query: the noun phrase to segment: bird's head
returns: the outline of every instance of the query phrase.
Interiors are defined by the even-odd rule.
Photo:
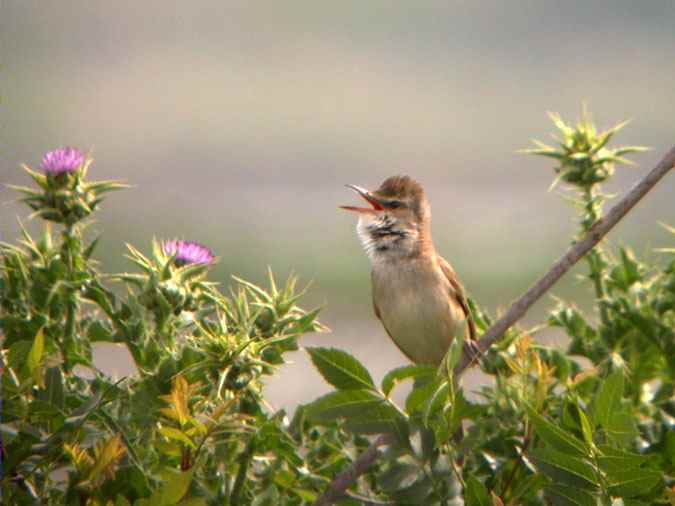
[[[386,258],[412,256],[420,253],[423,247],[430,242],[430,207],[423,188],[418,182],[408,176],[394,176],[385,180],[377,190],[372,191],[353,185],[346,185],[356,191],[371,207],[340,206],[343,209],[359,213],[357,231],[366,251],[372,260]]]

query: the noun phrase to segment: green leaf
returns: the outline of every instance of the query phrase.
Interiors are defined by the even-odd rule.
[[[407,413],[411,414],[426,403],[440,386],[443,381],[441,377],[437,377],[427,383],[419,386],[415,385],[406,400],[405,407]]]
[[[384,402],[380,396],[368,390],[339,390],[322,396],[306,406],[305,412],[307,417],[316,421],[330,421],[342,417],[348,417],[356,415],[366,410]]]
[[[663,473],[649,469],[640,469],[637,473],[635,469],[621,470],[613,471],[609,477],[610,482],[608,490],[611,495],[615,495],[623,497],[636,497],[647,493],[663,480]]]
[[[599,466],[603,471],[609,475],[613,472],[618,471],[625,471],[631,469],[637,469],[648,461],[651,457],[632,453],[617,449],[607,445],[603,445],[598,448],[601,453],[596,459]]]
[[[436,373],[435,367],[423,365],[409,365],[405,366],[399,367],[388,372],[384,377],[381,385],[383,393],[388,396],[397,383],[409,378],[414,378],[422,376],[432,376]]]
[[[63,375],[59,367],[51,367],[47,369],[45,376],[45,390],[38,392],[38,398],[50,404],[60,410],[62,410],[64,405],[64,382]]]
[[[580,459],[558,451],[551,448],[538,448],[530,452],[530,456],[532,460],[538,468],[552,479],[554,483],[560,483],[572,486],[577,488],[592,489],[597,488],[599,479],[595,469],[592,465],[587,462]]]
[[[95,249],[98,244],[101,237],[100,235],[93,240],[91,242],[86,248],[83,254],[84,258],[88,260],[92,255]]]
[[[163,486],[152,495],[149,502],[149,506],[170,506],[178,504],[188,491],[192,478],[194,467],[185,472],[183,472],[171,469],[167,469],[161,473],[164,482]]]
[[[547,493],[551,501],[554,506],[597,506],[597,498],[593,493],[557,483],[546,488]]]
[[[608,428],[612,413],[618,409],[620,405],[620,401],[623,396],[624,388],[624,377],[622,371],[617,370],[612,373],[602,382],[593,402],[593,424]]]
[[[444,410],[446,403],[451,402],[455,399],[450,399],[451,393],[451,387],[450,383],[446,381],[442,381],[429,400],[424,411],[423,423],[428,426],[431,417],[439,412]],[[449,405],[450,409],[452,409],[453,405]]]
[[[127,499],[121,495],[117,495],[116,499],[115,500],[114,506],[131,506],[131,504],[128,499]]]
[[[405,438],[406,434],[402,433],[400,424],[403,420],[401,414],[392,406],[384,402],[381,402],[373,406],[357,412],[350,416],[347,416],[346,427],[348,431],[360,434],[373,434],[392,433],[399,438]]]
[[[540,490],[544,488],[544,486],[548,484],[548,478],[542,474],[536,473],[538,474],[532,474],[527,476],[515,483],[512,498],[513,504],[522,504],[521,499],[527,499],[525,498],[536,496]]]
[[[579,404],[576,404],[584,440],[590,448],[593,444],[593,431],[590,423],[584,411]]]
[[[40,363],[41,363],[44,350],[44,329],[42,326],[38,331],[35,337],[27,358],[27,365],[29,373],[33,378],[36,384],[43,388],[44,388],[44,383],[43,376],[41,372]]]
[[[453,339],[451,344],[444,358],[444,362],[448,376],[448,377],[452,377],[452,373],[455,367],[459,361],[462,355],[464,344],[464,339],[462,335]]]
[[[473,476],[469,476],[466,482],[466,488],[464,494],[464,504],[467,506],[492,506],[492,502],[487,489],[483,483]]]
[[[313,503],[319,498],[317,493],[307,489],[293,488],[292,491],[307,503]]]
[[[632,440],[639,435],[639,432],[636,425],[636,420],[629,410],[626,408],[613,411],[611,414],[606,430],[608,435],[616,442],[624,446],[629,445]]]
[[[589,449],[585,443],[581,441],[573,435],[565,431],[561,428],[540,415],[530,406],[528,406],[528,413],[538,435],[543,441],[560,451],[568,455],[585,456],[589,455]]]
[[[396,491],[391,494],[395,504],[408,505],[420,505],[429,504],[432,502],[429,497],[433,490],[434,485],[429,476],[423,476],[410,486]]]
[[[313,363],[327,382],[340,390],[363,389],[376,390],[373,380],[369,372],[360,362],[350,355],[342,350],[325,348],[313,347],[315,348],[307,348]]]
[[[403,489],[410,486],[421,476],[422,470],[419,466],[411,463],[395,461],[389,468],[378,476],[377,480],[380,487],[384,490],[390,493],[397,490]]]

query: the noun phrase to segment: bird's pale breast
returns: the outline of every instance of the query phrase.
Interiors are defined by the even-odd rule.
[[[466,321],[464,313],[451,295],[454,291],[437,264],[426,261],[420,262],[389,262],[375,265],[373,269],[373,296],[383,324],[391,337],[406,355],[415,362],[437,365],[441,361],[454,337],[463,334],[466,328]]]

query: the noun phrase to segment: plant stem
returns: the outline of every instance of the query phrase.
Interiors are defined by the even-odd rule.
[[[605,262],[601,251],[597,249],[593,249],[587,256],[587,261],[590,271],[590,277],[594,284],[596,298],[599,310],[600,318],[603,325],[605,326],[609,323],[607,309],[602,302],[606,295],[606,291],[603,277],[603,273]],[[596,207],[594,191],[592,186],[585,187],[583,195],[586,203],[586,207],[588,214],[588,219],[585,219],[582,223],[584,233],[588,232],[591,226],[602,216],[601,207]]]
[[[254,454],[255,446],[252,437],[239,458],[239,467],[230,498],[230,506],[237,506],[241,504],[243,488],[246,481],[246,475]]]
[[[78,307],[78,297],[75,291],[71,288],[67,288],[67,300],[65,301],[66,309],[66,319],[63,340],[63,346],[62,353],[64,362],[63,365],[65,372],[69,372],[72,368],[68,356],[68,351],[76,348],[75,344],[76,322]],[[66,278],[70,284],[75,277],[75,251],[73,251],[77,230],[73,224],[68,224],[63,232],[63,242],[62,251],[67,269]]]

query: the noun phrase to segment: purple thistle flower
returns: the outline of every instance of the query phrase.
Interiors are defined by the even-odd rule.
[[[162,246],[164,253],[171,256],[175,256],[175,260],[178,265],[191,264],[210,264],[214,262],[215,258],[210,249],[196,242],[180,240],[172,240],[164,242]]]
[[[43,171],[49,174],[58,175],[67,172],[72,172],[78,169],[84,162],[84,155],[76,148],[66,147],[47,152],[42,159],[41,168]]]

